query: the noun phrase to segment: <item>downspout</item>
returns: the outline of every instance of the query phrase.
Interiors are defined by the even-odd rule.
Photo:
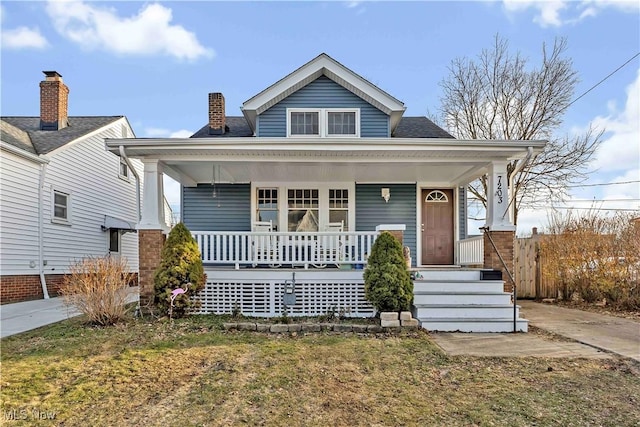
[[[46,163],[40,165],[40,170],[38,194],[38,215],[39,219],[38,224],[38,237],[39,247],[38,251],[39,271],[40,280],[44,299],[50,299],[47,287],[44,271],[43,234],[44,223],[43,206],[44,185],[46,172]]]
[[[141,214],[141,208],[140,195],[141,191],[140,184],[140,178],[136,170],[133,166],[130,160],[127,156],[125,152],[124,146],[120,145],[119,148],[120,155],[125,161],[127,165],[134,175],[136,179],[136,195],[137,205],[136,203],[137,211],[137,222],[140,222]]]

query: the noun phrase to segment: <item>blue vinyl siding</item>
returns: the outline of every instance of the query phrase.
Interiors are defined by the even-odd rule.
[[[251,194],[250,184],[216,184],[218,196],[215,200],[212,196],[213,187],[209,184],[200,184],[196,187],[183,187],[182,201],[183,222],[191,231],[251,231]]]
[[[356,231],[368,231],[375,230],[376,226],[383,224],[405,224],[404,240],[403,245],[409,247],[411,251],[412,265],[416,266],[416,188],[415,184],[356,184]],[[389,202],[385,203],[381,196],[381,187],[389,187],[391,196]]]
[[[467,207],[466,186],[458,187],[458,202],[459,210],[458,214],[459,238],[460,240],[467,238]]]
[[[321,77],[289,96],[261,114],[258,118],[257,125],[257,137],[286,137],[287,133],[286,124],[286,108],[360,108],[360,137],[389,137],[389,116],[346,89],[324,76]]]

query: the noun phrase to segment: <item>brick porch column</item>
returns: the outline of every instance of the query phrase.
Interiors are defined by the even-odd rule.
[[[515,274],[514,269],[514,253],[515,231],[487,231],[484,235],[484,268],[492,269],[501,271],[504,282],[504,292],[513,292],[513,283],[511,280],[490,241],[488,235],[490,235],[505,263],[512,274]]]
[[[153,304],[154,294],[154,275],[156,270],[160,264],[161,257],[161,253],[166,237],[162,230],[138,230],[139,258],[139,272],[138,276],[140,300],[141,308]]]
[[[406,224],[384,224],[376,226],[376,231],[381,232],[386,231],[393,235],[399,241],[402,246],[403,244],[403,235],[406,228]]]
[[[138,278],[140,293],[140,305],[144,307],[153,303],[154,291],[154,274],[160,263],[162,249],[164,244],[167,227],[164,221],[163,188],[163,181],[162,164],[156,159],[151,160],[143,159],[144,171],[144,188],[142,214],[138,227],[139,265],[139,274]]]

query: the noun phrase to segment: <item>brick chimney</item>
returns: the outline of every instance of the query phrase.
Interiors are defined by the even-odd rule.
[[[43,71],[46,77],[44,81],[40,82],[40,130],[59,130],[68,126],[68,100],[69,88],[63,83],[61,75],[55,71]]]
[[[225,115],[225,100],[222,93],[209,93],[209,134],[214,135],[221,135],[225,133],[227,129]]]

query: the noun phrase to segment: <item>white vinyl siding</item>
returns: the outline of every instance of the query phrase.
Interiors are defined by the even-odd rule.
[[[47,169],[45,184],[45,191],[49,192],[57,188],[63,188],[71,194],[72,227],[64,226],[52,222],[52,204],[44,204],[44,259],[48,261],[44,273],[51,274],[67,273],[70,262],[89,256],[103,256],[109,253],[109,233],[101,230],[105,214],[137,224],[136,183],[120,179],[115,172],[120,166],[120,157],[105,150],[104,138],[119,138],[122,134],[122,120],[113,123],[99,132],[84,139],[67,145],[48,154],[51,161]],[[126,259],[131,271],[138,271],[138,249],[136,232],[121,234],[120,255]],[[143,177],[143,166],[138,160],[131,161],[139,174]]]
[[[38,188],[41,165],[3,150],[0,153],[0,182],[0,270],[2,275],[19,275],[38,274],[38,253],[39,249],[38,238]]]

